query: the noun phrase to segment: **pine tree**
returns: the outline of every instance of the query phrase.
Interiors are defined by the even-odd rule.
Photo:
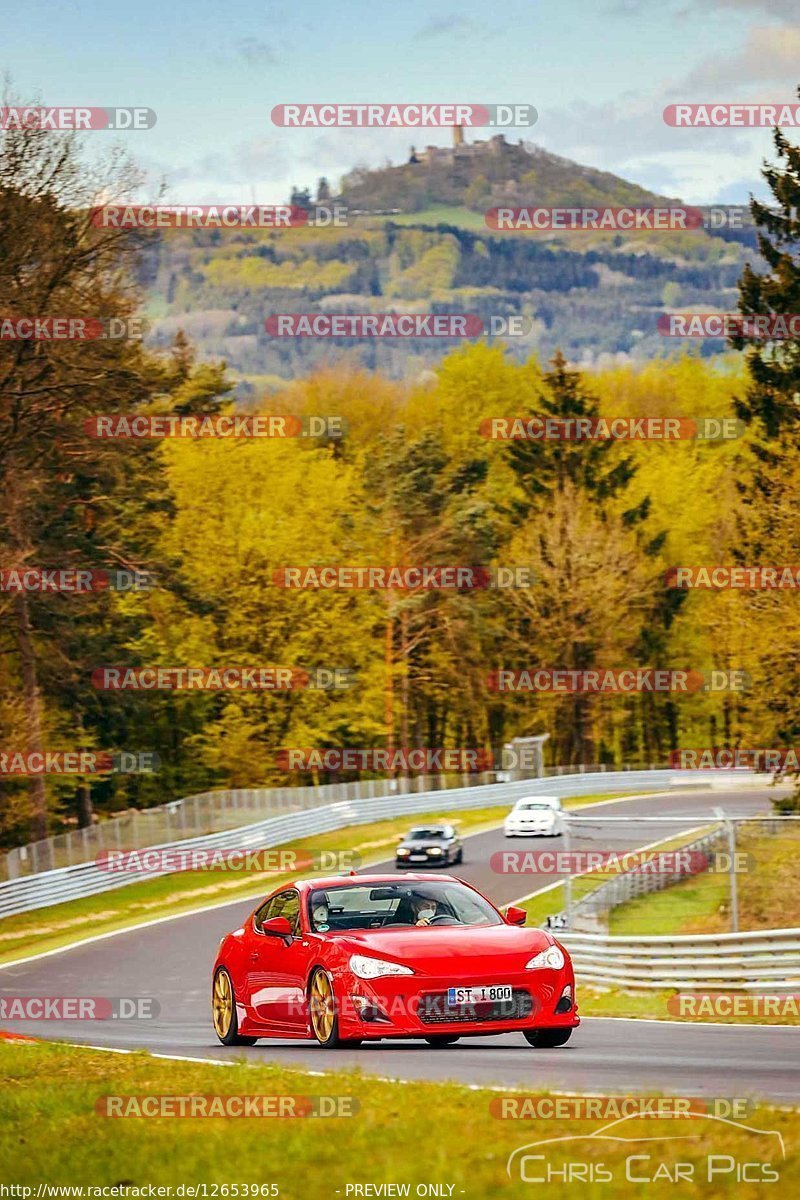
[[[769,269],[762,275],[746,264],[739,283],[739,311],[748,316],[799,313],[800,307],[800,148],[790,143],[779,128],[774,133],[774,144],[778,159],[778,165],[764,164],[762,174],[775,200],[775,206],[752,199],[750,207],[758,232],[758,248]],[[792,339],[770,341],[760,337],[738,335],[730,338],[734,348],[747,350],[747,360],[751,381],[746,395],[739,403],[739,416],[748,422],[759,421],[768,440],[778,439],[783,433],[796,431],[800,422],[800,341]],[[761,458],[770,459],[770,445],[761,445]]]

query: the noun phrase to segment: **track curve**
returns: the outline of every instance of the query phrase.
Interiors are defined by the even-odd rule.
[[[800,1100],[800,1028],[709,1025],[588,1017],[567,1046],[557,1050],[531,1050],[519,1034],[464,1040],[446,1050],[432,1051],[422,1043],[388,1041],[334,1053],[323,1051],[310,1042],[262,1041],[252,1048],[227,1049],[216,1042],[209,1017],[209,975],[219,938],[252,911],[256,902],[238,900],[201,913],[184,915],[0,969],[0,996],[104,996],[155,997],[161,1010],[153,1020],[105,1021],[2,1021],[5,1031],[124,1050],[143,1049],[162,1054],[221,1060],[243,1057],[253,1063],[274,1061],[316,1071],[356,1065],[372,1073],[401,1080],[454,1080],[475,1085],[545,1087],[564,1091],[619,1092],[656,1091],[689,1095],[762,1097],[789,1104]],[[641,817],[679,816],[673,827],[645,820],[609,826],[584,826],[572,839],[573,848],[633,848],[702,823],[717,805],[742,816],[768,811],[770,796],[766,789],[680,792],[592,805],[590,813]],[[551,876],[537,888],[531,876],[497,875],[489,865],[492,854],[501,849],[531,845],[523,840],[508,842],[498,828],[464,838],[465,860],[456,872],[502,905],[555,882]],[[392,863],[381,863],[369,870],[392,869]]]

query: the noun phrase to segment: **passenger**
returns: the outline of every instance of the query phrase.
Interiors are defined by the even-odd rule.
[[[311,907],[311,922],[313,930],[325,931],[329,929],[329,911],[326,894],[322,893],[316,893],[312,896]]]

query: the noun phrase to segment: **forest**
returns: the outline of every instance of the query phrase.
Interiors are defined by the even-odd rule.
[[[9,845],[113,812],[211,789],[325,780],[319,772],[286,774],[284,750],[294,747],[477,747],[495,754],[510,738],[546,732],[548,764],[664,762],[680,746],[792,746],[797,730],[798,599],[792,590],[676,588],[675,567],[800,563],[797,344],[739,342],[713,358],[688,349],[672,357],[581,370],[566,352],[522,354],[484,340],[442,351],[429,369],[399,379],[352,362],[321,363],[296,378],[241,389],[242,373],[202,353],[180,329],[163,346],[137,340],[0,341],[0,469],[2,473],[0,631],[0,746],[13,749],[148,753],[160,764],[154,773],[1,777],[0,838]],[[0,306],[5,313],[128,318],[147,310],[148,250],[128,231],[95,229],[86,215],[98,188],[122,188],[117,163],[88,170],[71,144],[29,131],[5,136],[0,161]],[[753,204],[760,257],[736,275],[716,265],[715,285],[736,284],[740,312],[786,312],[796,293],[800,153],[776,133],[775,209]],[[591,694],[503,692],[491,685],[498,672],[534,670],[734,672],[746,685],[714,691]],[[736,437],[633,440],[491,439],[485,422],[503,417],[573,418],[736,419]],[[524,568],[519,587],[287,589],[280,576],[290,566],[455,566],[494,576],[503,568]],[[344,671],[349,686],[258,690],[110,690],[97,686],[98,671],[155,668],[288,668],[314,679]],[[97,418],[120,413],[145,417],[282,414],[296,437],[98,438]],[[383,231],[401,271],[406,242],[448,259],[442,278],[479,287],[489,264],[481,237],[456,232]],[[119,571],[127,584],[78,593],[20,588],[9,581],[24,569]],[[492,248],[490,277],[512,292],[534,256],[558,276],[557,252],[511,242]],[[237,271],[278,271],[268,244],[256,256],[237,244]],[[604,296],[598,249],[582,263],[582,282]],[[205,287],[229,287],[224,258],[209,262]],[[352,243],[352,270],[369,273],[372,251]],[[630,262],[631,273],[655,271],[653,264]],[[679,285],[694,286],[691,265]]]

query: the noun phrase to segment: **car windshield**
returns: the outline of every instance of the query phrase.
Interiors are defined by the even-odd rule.
[[[517,807],[519,811],[525,811],[536,810],[549,812],[553,812],[553,808],[550,804],[539,802],[525,802],[518,805]]]
[[[446,838],[446,833],[443,827],[438,827],[424,828],[420,828],[412,829],[408,836],[408,840],[416,841],[420,840],[437,839]]]
[[[454,881],[412,882],[381,884],[351,884],[312,890],[308,899],[308,913],[312,929],[322,932],[334,932],[359,929],[377,929],[407,928],[419,925],[448,926],[461,925],[470,926],[503,924],[502,918],[488,901],[464,885]]]

